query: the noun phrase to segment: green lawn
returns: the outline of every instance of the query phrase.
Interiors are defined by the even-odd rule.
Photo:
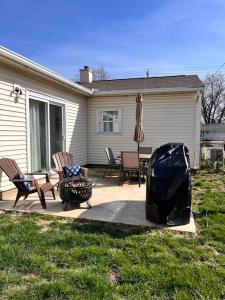
[[[225,176],[201,174],[194,177],[193,184],[193,208],[197,225],[198,235],[181,234],[167,230],[152,229],[84,221],[76,221],[59,218],[33,215],[0,213],[0,299],[124,299],[225,299]]]

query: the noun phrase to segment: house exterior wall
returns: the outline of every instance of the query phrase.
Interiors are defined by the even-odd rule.
[[[144,123],[145,141],[140,145],[145,146],[152,146],[153,150],[163,144],[170,142],[182,142],[186,144],[190,153],[191,167],[196,169],[199,165],[200,126],[200,121],[199,106],[200,100],[196,92],[188,93],[152,95],[143,95],[144,104]],[[133,140],[135,121],[135,115],[136,107],[135,96],[115,96],[111,97],[99,96],[88,98],[88,164],[106,164],[107,160],[104,151],[104,147],[111,147],[116,155],[123,150],[137,150],[137,145]],[[122,134],[98,134],[96,126],[96,112],[98,108],[122,108]]]
[[[225,141],[225,133],[219,132],[205,132],[204,135],[204,140],[213,141]]]
[[[219,124],[202,124],[201,129],[201,136],[202,140],[215,141],[225,141],[225,124],[223,123]]]
[[[87,164],[87,100],[84,96],[76,95],[75,92],[68,92],[68,90],[64,89],[53,83],[36,78],[29,77],[22,74],[17,70],[0,65],[0,158],[6,157],[15,159],[23,172],[29,170],[29,144],[28,107],[28,101],[29,95],[36,96],[41,99],[45,98],[54,102],[62,102],[65,106],[66,120],[65,124],[66,134],[66,150],[74,154],[77,162],[82,165]],[[8,180],[8,178],[0,172],[0,191],[4,191],[14,187]],[[17,84],[21,86],[23,93],[17,100],[13,91],[13,84]]]

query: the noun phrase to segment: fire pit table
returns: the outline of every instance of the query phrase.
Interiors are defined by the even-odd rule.
[[[78,205],[78,207],[80,203],[87,202],[87,208],[91,208],[91,205],[89,201],[92,195],[92,189],[93,185],[92,181],[86,178],[79,176],[75,177],[72,177],[66,178],[62,181],[59,182],[60,197],[62,200],[63,205],[64,203],[64,210],[67,210],[69,203],[74,203]]]

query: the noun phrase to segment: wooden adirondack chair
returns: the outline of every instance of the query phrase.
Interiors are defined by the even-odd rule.
[[[15,200],[14,207],[15,207],[17,203],[21,196],[24,196],[24,200],[31,194],[37,192],[42,206],[45,210],[46,208],[45,195],[46,192],[51,191],[54,199],[55,199],[54,187],[50,182],[48,173],[39,172],[25,173],[23,174],[17,164],[16,161],[8,158],[3,158],[1,159],[0,160],[0,167],[5,174],[9,177],[9,181],[13,182],[15,185],[18,191],[17,190],[16,202]],[[26,175],[45,175],[46,177],[46,183],[42,184],[43,185],[38,184],[37,180],[33,178],[23,179],[15,179],[19,174]],[[26,182],[30,182],[31,186],[29,190],[25,191],[21,190],[18,184],[19,183],[23,183]]]
[[[57,168],[52,170],[55,171],[58,173],[60,182],[61,181],[63,181],[65,177],[64,176],[63,167],[66,166],[70,166],[75,164],[74,158],[72,154],[67,152],[58,152],[54,154],[53,153],[52,157],[56,167]],[[81,171],[83,176],[86,177],[88,177],[88,169],[83,167],[81,167]]]

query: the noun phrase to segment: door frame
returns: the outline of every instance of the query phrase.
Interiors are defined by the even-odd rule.
[[[31,170],[31,151],[30,142],[31,144],[30,137],[30,119],[29,108],[30,104],[29,100],[31,99],[33,100],[45,102],[47,105],[46,117],[47,117],[46,139],[48,144],[47,147],[47,159],[46,157],[47,163],[47,170],[52,172],[51,165],[50,140],[50,110],[49,108],[50,104],[56,105],[62,107],[62,132],[63,142],[62,140],[63,151],[66,151],[67,142],[67,134],[66,113],[67,109],[66,108],[66,101],[63,99],[59,98],[32,90],[27,89],[26,92],[26,112],[27,120],[26,124],[27,128],[27,168],[29,173]]]
[[[47,116],[48,114],[47,120],[48,118],[48,129],[47,127],[48,135],[48,144],[49,142],[48,150],[49,162],[50,164],[49,167],[51,171],[51,150],[50,133],[50,105],[52,105],[56,106],[61,107],[62,119],[62,151],[65,151],[66,147],[65,130],[65,104],[58,103],[51,101],[48,102]]]

